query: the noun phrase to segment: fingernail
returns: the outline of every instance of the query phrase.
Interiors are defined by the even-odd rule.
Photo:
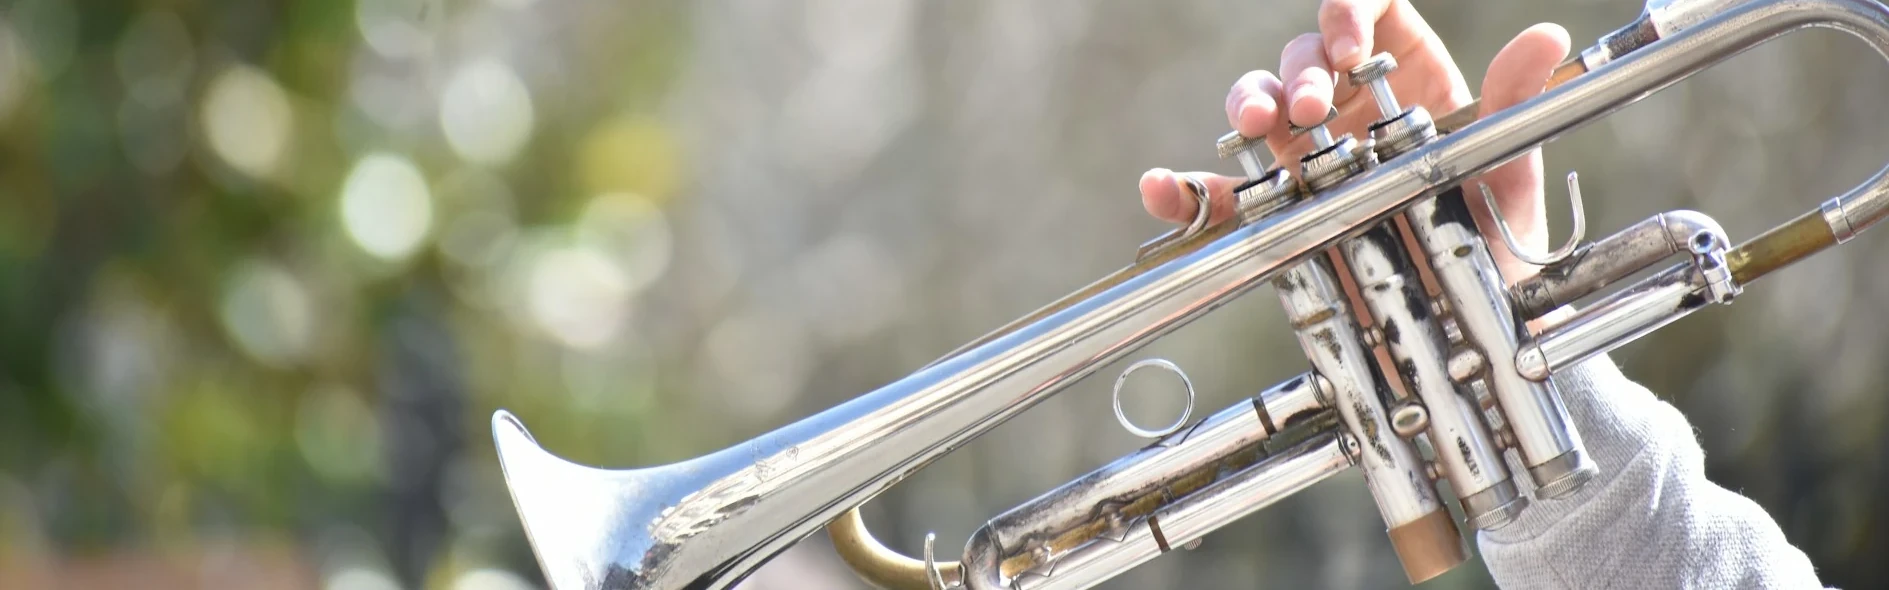
[[[1251,113],[1256,107],[1252,102],[1247,102],[1242,104],[1236,114],[1234,129],[1245,136],[1252,137],[1254,128],[1258,125],[1248,125],[1248,121],[1255,116]]]
[[[1236,123],[1237,130],[1250,137],[1264,133],[1267,122],[1261,119],[1260,110],[1262,106],[1272,110],[1277,108],[1270,97],[1264,95],[1249,99],[1240,106]]]
[[[1303,94],[1292,101],[1288,115],[1289,121],[1295,125],[1304,126],[1316,125],[1321,119],[1325,112],[1323,109],[1318,109],[1319,105],[1315,97]],[[1308,120],[1298,115],[1308,112],[1314,112],[1319,113]],[[1308,107],[1298,107],[1297,104],[1304,104],[1309,102],[1314,106]]]
[[[1328,57],[1334,66],[1347,63],[1360,52],[1359,42],[1349,36],[1335,36],[1328,45]]]

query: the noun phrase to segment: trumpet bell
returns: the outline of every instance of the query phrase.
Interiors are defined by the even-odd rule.
[[[740,469],[742,461],[724,452],[665,466],[628,470],[601,469],[580,465],[553,455],[540,446],[517,417],[503,410],[494,414],[492,426],[498,458],[519,517],[550,587],[561,589],[621,589],[706,587],[699,580],[737,556],[702,555],[704,551],[714,551],[715,543],[682,545],[657,538],[658,524],[673,524],[674,507],[724,474],[717,467]],[[698,525],[704,528],[715,520],[712,516]],[[684,536],[691,536],[690,527],[683,527]]]

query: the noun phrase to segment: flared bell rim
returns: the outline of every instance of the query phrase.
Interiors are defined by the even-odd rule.
[[[551,588],[641,588],[642,561],[654,544],[647,531],[648,519],[626,512],[626,498],[640,496],[635,471],[613,471],[588,467],[563,459],[543,448],[517,416],[503,409],[494,412],[492,424],[495,447],[505,484],[522,527]]]

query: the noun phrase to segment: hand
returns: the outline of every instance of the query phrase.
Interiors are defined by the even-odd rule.
[[[1329,126],[1334,137],[1347,133],[1362,138],[1379,114],[1367,89],[1352,86],[1342,74],[1377,52],[1390,52],[1400,67],[1387,77],[1400,103],[1421,105],[1437,118],[1473,100],[1462,75],[1439,38],[1407,0],[1323,0],[1318,17],[1320,32],[1301,35],[1284,47],[1279,68],[1285,80],[1268,71],[1250,71],[1234,84],[1225,100],[1229,124],[1247,138],[1264,136],[1277,161],[1294,163],[1313,148],[1309,137],[1290,138],[1287,121],[1304,126],[1317,124],[1335,103],[1342,115]],[[1497,54],[1489,68],[1482,89],[1481,116],[1503,109],[1539,94],[1553,70],[1571,49],[1568,33],[1555,24],[1542,24],[1526,29]],[[1539,252],[1547,248],[1542,165],[1538,149],[1480,177],[1489,185],[1519,242]],[[1194,219],[1196,203],[1172,171],[1157,169],[1145,173],[1139,183],[1144,207],[1152,216],[1181,225]],[[1216,221],[1231,216],[1234,199],[1230,191],[1244,179],[1204,174],[1211,196],[1211,217]],[[1489,248],[1506,277],[1513,281],[1536,272],[1499,245]],[[1465,185],[1468,202],[1486,236],[1496,236],[1491,216],[1473,182]]]

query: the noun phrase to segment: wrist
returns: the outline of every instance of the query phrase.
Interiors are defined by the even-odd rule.
[[[1576,493],[1556,500],[1532,499],[1530,507],[1511,525],[1485,533],[1488,540],[1501,543],[1525,540],[1543,534],[1611,486],[1635,458],[1648,453],[1681,456],[1701,454],[1689,424],[1676,408],[1657,398],[1652,392],[1627,378],[1607,355],[1600,355],[1554,374],[1553,380],[1587,453],[1597,466],[1599,474]],[[1533,483],[1527,480],[1526,471],[1512,458],[1508,461],[1522,491],[1532,496]]]

